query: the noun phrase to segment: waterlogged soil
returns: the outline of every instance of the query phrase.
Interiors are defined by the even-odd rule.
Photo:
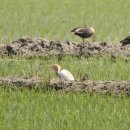
[[[130,81],[97,81],[87,80],[71,81],[64,81],[60,79],[53,79],[50,81],[46,82],[42,79],[36,78],[35,77],[31,78],[10,77],[6,77],[4,78],[0,78],[0,86],[3,87],[20,88],[37,89],[42,89],[46,90],[49,89],[62,90],[68,92],[93,92],[101,94],[112,95],[118,96],[122,94],[126,94],[126,95],[130,96]]]
[[[0,55],[8,55],[8,56],[12,55],[16,55],[35,56],[50,56],[55,55],[61,57],[65,56],[66,55],[70,55],[78,57],[91,57],[97,55],[103,57],[107,55],[109,55],[114,59],[122,55],[128,57],[130,56],[130,45],[123,46],[119,43],[118,43],[114,45],[110,43],[104,42],[86,43],[79,43],[68,41],[63,42],[61,41],[50,41],[45,39],[39,38],[30,38],[26,37],[28,38],[21,38],[12,42],[8,44],[0,44]]]

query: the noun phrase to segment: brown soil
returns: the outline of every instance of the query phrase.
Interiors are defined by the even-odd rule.
[[[46,83],[41,79],[35,78],[37,77],[30,78],[22,77],[24,78],[20,77],[2,77],[4,78],[0,78],[0,86],[2,86],[14,88],[14,87],[19,88],[24,87],[29,89],[36,88],[43,88],[47,85],[45,85]]]
[[[70,82],[69,80],[69,82],[58,80],[52,80],[50,84],[51,87],[57,89],[55,90],[59,90],[61,89],[65,91],[76,92],[94,92],[102,94],[106,94],[113,95],[117,96],[123,93],[124,94],[128,95],[129,97],[130,93],[130,82],[128,81],[113,81],[115,80],[111,81],[96,81],[88,80],[80,81]]]
[[[33,89],[31,88],[38,89],[45,89],[45,90],[49,88],[49,89],[62,90],[69,92],[94,92],[102,94],[106,94],[115,95],[117,96],[123,93],[123,94],[130,95],[130,81],[96,81],[89,80],[77,81],[72,82],[70,81],[63,81],[59,79],[54,79],[47,83],[42,79],[34,78],[36,77],[30,78],[26,78],[10,77],[6,77],[4,78],[0,78],[0,86],[2,86],[14,88],[14,87],[19,88],[26,88]]]
[[[69,41],[64,42],[56,41],[50,41],[45,39],[41,39],[21,38],[9,44],[0,44],[0,54],[3,55],[16,55],[35,56],[47,56],[56,55],[61,57],[65,55],[71,55],[79,57],[82,56],[86,57],[90,57],[96,55],[103,56],[107,55],[111,55],[112,58],[115,58],[119,56],[119,55],[123,55],[127,57],[130,56],[130,45],[123,46],[122,47],[120,43],[115,45],[110,44],[105,42],[95,43],[76,43]]]

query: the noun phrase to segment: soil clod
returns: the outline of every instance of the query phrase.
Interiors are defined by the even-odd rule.
[[[59,41],[50,41],[45,39],[39,38],[33,38],[35,39],[29,38],[21,38],[17,40],[16,40],[9,44],[1,44],[0,47],[0,54],[3,55],[15,55],[34,56],[53,56],[51,55],[60,56],[72,55],[78,57],[84,56],[82,57],[91,57],[97,55],[103,57],[107,55],[111,55],[112,58],[116,58],[119,56],[123,56],[121,55],[128,57],[130,56],[130,45],[124,46],[123,46],[119,43],[120,44],[113,45],[109,43],[104,42],[86,43],[74,43],[70,41],[63,42]]]
[[[116,80],[108,81],[97,81],[89,80],[88,77],[85,79],[85,78],[79,81],[65,81],[58,78],[59,79],[52,79],[49,83],[49,81],[47,82],[42,79],[35,77],[30,78],[22,77],[2,77],[4,78],[0,78],[0,86],[4,86],[10,88],[20,88],[37,89],[41,89],[48,90],[48,88],[50,89],[61,90],[69,92],[95,92],[100,94],[104,94],[118,96],[122,94],[126,94],[126,95],[130,96],[130,81],[114,81]],[[84,75],[86,76],[88,75]]]

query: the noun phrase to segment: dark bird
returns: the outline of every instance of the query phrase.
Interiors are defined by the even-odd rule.
[[[119,42],[122,43],[122,46],[129,44],[130,44],[130,36],[129,36],[124,39]]]
[[[83,27],[79,27],[75,28],[72,30],[71,31],[72,33],[82,38],[83,39],[83,43],[85,38],[89,38],[95,34],[95,31],[93,27],[88,27],[90,26],[86,25]]]

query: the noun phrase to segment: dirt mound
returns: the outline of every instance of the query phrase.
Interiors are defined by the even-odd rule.
[[[130,82],[126,81],[113,81],[115,80],[111,81],[94,81],[90,80],[78,81],[72,82],[57,80],[52,80],[50,84],[51,87],[57,89],[55,90],[59,90],[61,89],[65,91],[74,92],[94,92],[104,94],[116,95],[116,96],[121,94],[123,93],[129,96],[130,94]]]
[[[45,86],[45,82],[40,79],[39,79],[35,77],[31,78],[28,78],[24,77],[26,78],[22,77],[3,77],[5,78],[0,78],[0,86],[11,87],[11,88],[14,87],[20,88],[23,87],[31,89],[34,88],[44,88]]]
[[[102,94],[106,94],[115,95],[117,96],[123,93],[129,96],[130,94],[130,82],[126,81],[94,81],[90,80],[76,81],[72,82],[68,81],[63,81],[59,79],[54,79],[49,82],[45,82],[43,79],[35,78],[36,77],[30,78],[10,77],[3,77],[5,78],[0,78],[0,86],[4,86],[10,88],[15,88],[13,87],[19,88],[23,87],[21,88],[36,89],[42,89],[46,90],[48,89],[63,90],[69,92],[94,92]]]
[[[130,56],[130,45],[125,46],[121,46],[121,44],[113,45],[105,42],[97,43],[76,43],[69,41],[64,42],[56,41],[50,41],[45,39],[41,39],[21,38],[9,44],[1,44],[0,47],[0,54],[3,55],[17,55],[36,56],[49,56],[54,55],[61,56],[61,57],[65,55],[71,55],[79,57],[82,56],[86,57],[90,57],[96,55],[103,56],[108,55],[108,54],[112,56],[112,58],[115,58],[120,55],[129,56]]]

